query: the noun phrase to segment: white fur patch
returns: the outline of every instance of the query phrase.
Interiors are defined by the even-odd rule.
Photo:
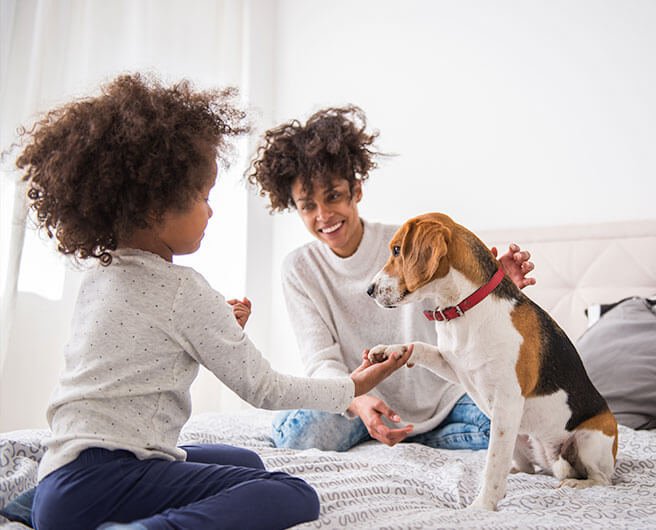
[[[403,297],[399,289],[399,282],[398,278],[391,276],[381,270],[373,279],[375,301],[382,307],[393,307],[400,303],[401,303]]]

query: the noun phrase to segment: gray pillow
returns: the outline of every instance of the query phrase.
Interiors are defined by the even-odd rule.
[[[649,429],[656,428],[656,308],[652,299],[638,298],[631,298],[616,305],[602,315],[600,319],[587,330],[578,341],[577,347],[592,382],[608,403],[618,422],[635,429]]]

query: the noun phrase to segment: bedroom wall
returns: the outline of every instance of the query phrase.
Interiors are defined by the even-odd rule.
[[[379,148],[398,155],[383,161],[365,185],[360,211],[367,220],[396,223],[426,211],[442,210],[474,230],[653,218],[656,159],[656,54],[656,3],[648,1],[594,0],[433,2],[378,0],[316,2],[280,0],[277,20],[274,116],[277,123],[295,117],[303,119],[324,106],[356,103],[366,111],[371,127],[380,130]],[[301,370],[279,287],[280,263],[287,252],[311,238],[293,213],[273,216],[272,320],[276,322],[270,333],[270,347],[280,368]]]

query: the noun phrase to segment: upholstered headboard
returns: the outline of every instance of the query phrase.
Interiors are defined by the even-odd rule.
[[[533,274],[538,284],[526,288],[524,292],[553,316],[574,342],[588,326],[584,311],[586,307],[600,303],[612,303],[627,297],[636,296],[656,296],[656,220],[646,220],[588,225],[577,225],[524,229],[481,231],[476,234],[489,246],[497,246],[500,253],[505,252],[509,243],[514,242],[531,252],[536,268]]]

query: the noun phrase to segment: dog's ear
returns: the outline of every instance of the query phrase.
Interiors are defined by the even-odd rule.
[[[402,244],[401,251],[403,259],[403,272],[406,288],[412,292],[429,282],[436,273],[442,258],[447,254],[447,245],[450,238],[450,230],[443,224],[438,221],[429,219],[421,219],[409,222]]]

